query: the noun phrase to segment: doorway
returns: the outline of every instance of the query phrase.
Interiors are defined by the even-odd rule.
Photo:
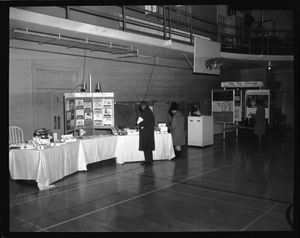
[[[51,130],[53,133],[57,133],[58,138],[64,134],[64,93],[68,93],[78,82],[79,75],[80,69],[56,67],[36,65],[33,68],[33,101],[34,113],[33,122],[34,130],[44,128]]]

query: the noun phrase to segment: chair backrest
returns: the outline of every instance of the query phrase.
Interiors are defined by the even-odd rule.
[[[23,143],[24,141],[23,133],[22,129],[16,126],[10,126],[9,129],[9,144],[12,144]]]

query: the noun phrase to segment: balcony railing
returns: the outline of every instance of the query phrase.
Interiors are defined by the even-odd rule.
[[[218,22],[213,22],[179,9],[174,6],[163,6],[157,6],[157,12],[147,11],[144,6],[110,6],[98,7],[94,9],[92,7],[76,6],[56,7],[63,10],[64,14],[60,13],[60,17],[76,21],[83,22],[100,26],[138,34],[148,35],[149,36],[166,40],[170,40],[190,45],[194,45],[194,37],[201,37],[216,41],[221,43],[221,51],[248,54],[281,55],[293,55],[293,31],[269,29],[265,29],[238,27]],[[58,14],[53,11],[44,12],[42,13],[51,15]]]

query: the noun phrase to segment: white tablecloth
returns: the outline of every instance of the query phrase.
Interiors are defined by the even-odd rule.
[[[64,177],[77,171],[82,169],[79,164],[80,159],[83,156],[80,145],[80,142],[74,142],[59,146],[48,147],[43,150],[38,150],[34,149],[30,150],[26,150],[14,149],[10,151],[9,156],[9,165],[11,177],[14,179],[37,180],[39,188],[46,186]]]
[[[130,136],[108,136],[89,139],[83,139],[75,142],[71,142],[60,146],[47,147],[43,150],[35,150],[37,149],[28,150],[12,149],[9,153],[9,168],[12,179],[36,180],[40,189],[47,188],[52,183],[64,177],[77,171],[82,171],[87,170],[87,165],[96,162],[112,158],[116,158],[116,162],[120,164],[127,162],[144,161],[144,157],[143,152],[138,150],[139,142],[139,135],[132,135]],[[169,160],[174,157],[175,157],[173,147],[171,134],[155,134],[155,151],[153,151],[153,160]]]
[[[116,162],[120,164],[127,162],[144,161],[144,155],[143,151],[138,151],[139,145],[139,135],[132,135],[128,136],[119,136],[116,154]],[[155,149],[153,152],[153,160],[169,160],[175,157],[173,146],[173,142],[172,139],[171,134],[155,134]]]
[[[86,169],[86,165],[100,161],[105,160],[116,157],[117,145],[118,137],[120,136],[104,136],[106,137],[102,137],[90,139],[86,139],[80,140],[80,146],[82,147],[83,155],[80,159],[81,168],[85,166],[85,170]]]

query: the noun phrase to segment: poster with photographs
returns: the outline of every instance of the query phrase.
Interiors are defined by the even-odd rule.
[[[114,94],[112,93],[93,93],[93,100],[94,124],[95,127],[109,127],[114,126],[114,100],[113,98]]]
[[[214,123],[233,123],[235,118],[235,95],[234,90],[212,90],[212,112],[214,119]]]

